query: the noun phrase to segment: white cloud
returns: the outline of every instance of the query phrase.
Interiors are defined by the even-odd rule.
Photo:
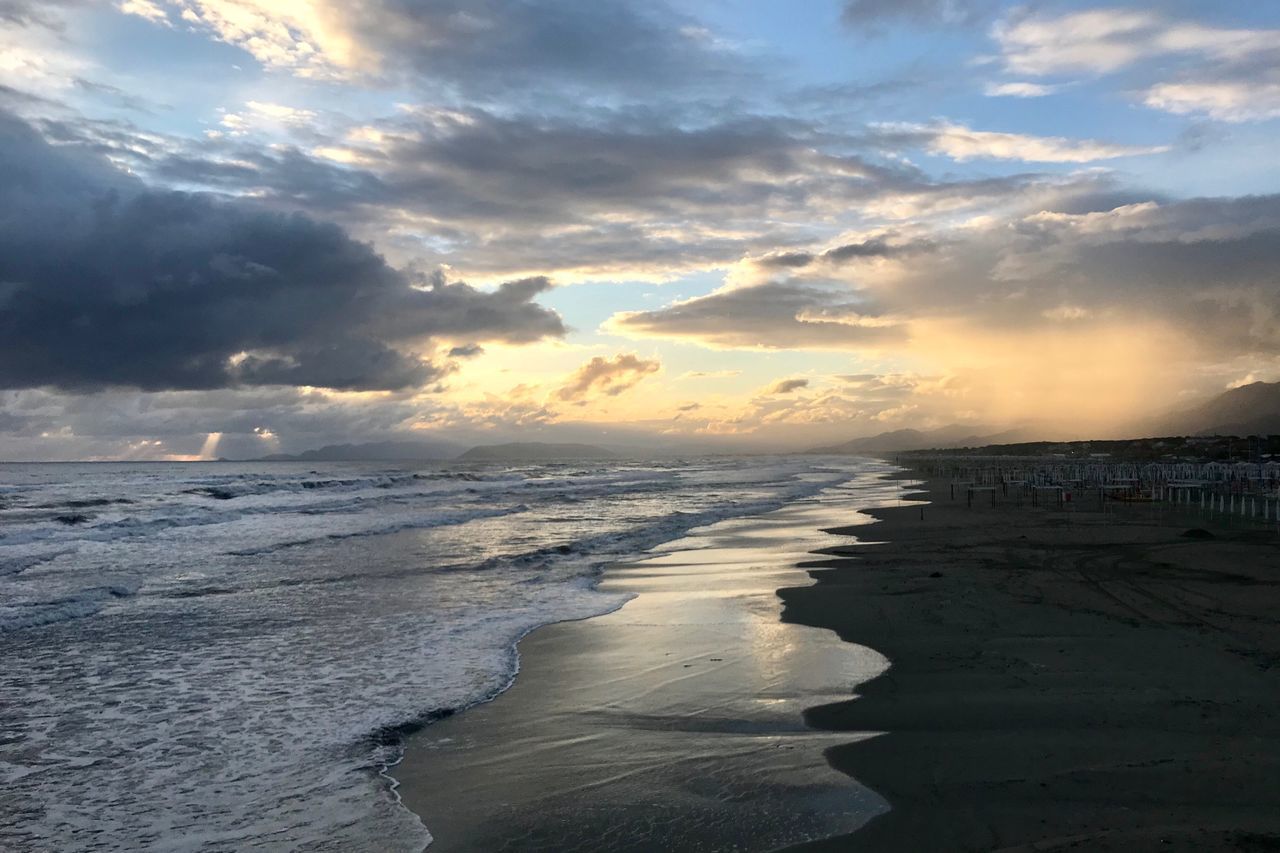
[[[170,26],[167,12],[151,0],[124,0],[116,6],[121,13],[142,17],[152,22]]]
[[[1132,146],[1107,143],[1095,140],[1074,140],[1061,137],[1044,137],[1022,134],[973,130],[961,125],[944,124],[933,128],[934,136],[927,146],[932,153],[940,153],[962,162],[973,159],[993,159],[1059,163],[1082,163],[1115,158],[1159,153],[1169,150],[1169,146]]]
[[[52,29],[44,27],[6,27],[0,17],[0,84],[42,96],[53,96],[72,87],[76,79],[89,73],[92,67],[91,63],[67,50],[65,40]]]
[[[996,26],[993,33],[1000,46],[1007,71],[1034,76],[1074,73],[1109,74],[1159,60],[1161,72],[1173,62],[1177,79],[1168,79],[1148,87],[1142,100],[1147,106],[1178,114],[1197,114],[1232,122],[1264,120],[1280,116],[1280,29],[1223,28],[1172,20],[1152,12],[1112,9],[1103,9],[1052,17],[1016,17]],[[1037,84],[1016,83],[988,87],[987,94],[1032,95]]]
[[[245,109],[240,112],[223,112],[219,122],[232,136],[242,136],[253,130],[268,129],[283,129],[303,127],[312,123],[318,117],[315,111],[287,106],[275,103],[250,100],[245,103]]]
[[[243,49],[267,68],[289,70],[303,77],[341,77],[374,63],[377,57],[369,56],[352,35],[350,24],[334,6],[321,0],[167,0],[178,9],[183,20],[208,30],[219,40]],[[153,0],[129,0],[125,5],[154,6]]]
[[[1234,122],[1260,121],[1280,117],[1280,81],[1223,80],[1202,82],[1168,83],[1156,85],[1147,91],[1144,101],[1147,106],[1177,114],[1202,114],[1221,121]]]
[[[249,110],[259,116],[282,123],[291,124],[304,124],[314,119],[317,114],[311,110],[291,107],[275,103],[250,100],[246,104]]]
[[[1198,24],[1174,22],[1150,12],[1104,8],[1056,17],[1033,17],[1004,22],[995,28],[994,35],[1001,47],[1006,66],[1013,72],[1038,76],[1068,72],[1111,73],[1146,58],[1169,54],[1196,54],[1209,58],[1223,60],[1274,50],[1280,39],[1280,30],[1215,28]]]
[[[1093,10],[1052,18],[1036,17],[1004,22],[995,27],[994,35],[1001,46],[1006,66],[1014,72],[1039,76],[1056,73],[1076,71],[1111,72],[1130,64],[1150,51],[1149,33],[1159,25],[1159,18],[1149,13],[1124,10]]]
[[[992,97],[1007,97],[1030,98],[1042,97],[1052,94],[1058,87],[1028,82],[1008,82],[1006,83],[988,83],[984,90],[985,94]]]

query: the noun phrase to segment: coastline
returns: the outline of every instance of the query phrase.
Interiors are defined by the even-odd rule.
[[[849,733],[885,732],[827,750],[830,763],[888,799],[892,808],[855,833],[799,845],[793,851],[1012,850],[1280,850],[1280,666],[1280,623],[1277,619],[1280,548],[1274,532],[1230,529],[1210,518],[1158,517],[1146,507],[1123,507],[1108,516],[1029,507],[978,506],[950,500],[946,482],[924,482],[918,494],[929,506],[873,510],[876,524],[858,530],[886,544],[854,551],[834,545],[808,564],[813,585],[781,589],[785,621],[833,629],[845,640],[873,647],[893,660],[892,669],[858,688],[856,698],[806,709],[809,725]],[[1212,540],[1181,537],[1191,527],[1208,527]]]
[[[882,799],[828,765],[823,751],[849,741],[849,734],[823,732],[803,724],[803,709],[817,701],[837,701],[888,665],[874,650],[845,643],[829,631],[782,623],[778,589],[807,579],[799,565],[812,549],[831,540],[819,529],[876,499],[892,504],[901,488],[870,472],[859,476],[868,491],[851,497],[836,490],[832,503],[810,498],[759,516],[727,520],[662,546],[651,558],[606,569],[598,589],[635,595],[624,607],[601,617],[539,627],[519,642],[520,678],[496,699],[434,723],[406,740],[403,761],[391,771],[404,804],[422,819],[434,838],[431,850],[546,850],[768,849],[852,831],[886,807]]]

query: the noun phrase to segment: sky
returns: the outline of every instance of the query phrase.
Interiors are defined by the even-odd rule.
[[[402,439],[590,441],[657,448],[794,449],[907,427],[1035,428],[1049,437],[1107,437],[1144,418],[1250,381],[1280,379],[1280,2],[1241,0],[1102,3],[1073,0],[643,0],[0,0],[0,459],[202,459],[293,452],[330,443]]]

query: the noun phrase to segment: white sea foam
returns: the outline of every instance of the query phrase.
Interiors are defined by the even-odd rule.
[[[0,651],[6,663],[0,674],[0,784],[0,848],[7,850],[420,850],[430,835],[400,804],[380,768],[397,758],[397,731],[448,710],[466,707],[505,688],[515,671],[514,641],[536,625],[599,614],[623,602],[593,588],[597,569],[724,518],[764,511],[850,479],[857,464],[808,459],[709,459],[685,463],[394,468],[374,465],[0,466]]]

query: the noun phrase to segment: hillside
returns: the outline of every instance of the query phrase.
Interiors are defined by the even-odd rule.
[[[588,459],[602,459],[617,458],[616,453],[597,446],[584,444],[527,442],[477,446],[470,449],[457,458],[461,461],[574,461]]]
[[[1160,418],[1145,431],[1148,435],[1231,435],[1239,436],[1280,434],[1280,382],[1256,382],[1231,389],[1197,405]]]
[[[1007,430],[1003,432],[994,432],[990,427],[957,425],[950,425],[932,430],[901,429],[855,439],[839,444],[814,448],[805,452],[813,454],[852,454],[978,446],[1019,440],[1025,438],[1026,430]]]
[[[429,441],[390,441],[355,444],[330,445],[296,454],[275,454],[263,457],[260,461],[413,461],[450,459],[456,457],[463,449],[462,445],[446,441],[433,440]]]

